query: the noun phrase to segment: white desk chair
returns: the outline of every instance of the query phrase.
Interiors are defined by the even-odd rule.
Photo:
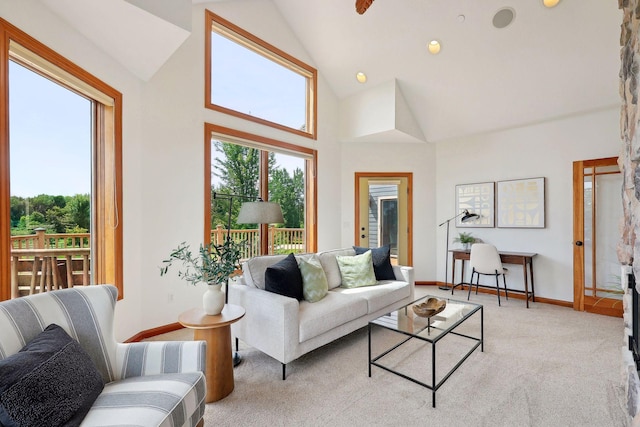
[[[507,269],[502,266],[501,259],[496,247],[490,244],[480,243],[476,243],[472,245],[470,255],[470,265],[472,268],[471,283],[469,287],[468,300],[473,286],[474,275],[476,275],[476,295],[478,292],[479,280],[480,274],[484,275],[495,276],[498,301],[500,306],[500,299],[499,276],[502,275],[504,284],[505,296],[508,300],[508,296],[505,276]]]

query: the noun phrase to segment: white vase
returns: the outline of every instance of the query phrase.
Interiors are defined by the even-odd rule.
[[[203,295],[203,309],[207,315],[216,315],[220,314],[224,307],[225,303],[225,293],[221,291],[222,284],[208,284],[206,290]]]

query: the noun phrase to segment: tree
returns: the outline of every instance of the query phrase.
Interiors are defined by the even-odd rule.
[[[67,198],[65,209],[68,219],[69,226],[66,228],[84,229],[85,232],[90,230],[90,208],[91,204],[89,194],[77,194]]]
[[[214,148],[218,155],[213,159],[212,172],[222,182],[216,187],[212,186],[211,209],[211,226],[213,230],[219,223],[226,227],[229,209],[229,200],[213,199],[213,192],[242,195],[252,199],[258,198],[259,192],[259,167],[260,151],[257,149],[230,143],[215,141]],[[247,228],[251,226],[246,224],[237,224],[236,220],[241,203],[235,202],[232,207],[232,228]],[[276,162],[270,157],[269,163]]]
[[[269,200],[279,203],[282,209],[284,220],[284,227],[289,228],[304,228],[304,174],[302,170],[297,167],[293,172],[293,176],[290,176],[287,170],[283,168],[278,168],[271,171],[269,184],[270,194]]]

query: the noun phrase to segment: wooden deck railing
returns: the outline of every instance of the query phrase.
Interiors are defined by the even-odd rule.
[[[305,238],[305,230],[301,228],[278,228],[271,225],[268,230],[268,254],[283,254],[292,252],[299,253],[306,251]],[[259,233],[259,229],[232,229],[230,232],[231,239],[235,242],[241,242],[245,240],[246,244],[241,253],[241,259],[246,259],[260,255]],[[218,244],[223,244],[228,232],[222,225],[218,225],[212,232],[211,237],[211,242]]]
[[[44,229],[35,229],[36,234],[29,235],[11,236],[11,292],[12,298],[67,287],[90,284],[90,233],[46,234]]]

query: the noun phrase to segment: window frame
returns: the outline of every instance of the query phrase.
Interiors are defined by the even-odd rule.
[[[93,131],[92,190],[92,227],[91,234],[92,244],[92,283],[110,283],[117,287],[120,300],[124,295],[123,283],[122,216],[122,94],[96,77],[3,19],[0,18],[0,91],[0,160],[0,284],[0,300],[11,299],[11,265],[10,196],[9,83],[9,60],[15,60],[10,51],[10,43],[15,43],[53,66],[55,72],[48,74],[29,67],[40,74],[92,100],[94,127]],[[109,106],[89,94],[93,93],[105,96],[112,101]],[[88,90],[75,88],[64,83],[65,77]],[[63,75],[59,80],[52,77],[59,69]]]
[[[208,10],[205,10],[205,108],[213,110],[295,134],[317,140],[317,70],[272,45]],[[305,78],[307,82],[306,111],[306,130],[297,129],[231,109],[211,102],[211,33],[214,27],[221,28],[220,34],[254,52],[299,74]]]
[[[317,252],[317,150],[296,145],[205,122],[204,131],[204,243],[208,245],[211,241],[211,143],[212,138],[224,140],[233,143],[244,143],[260,150],[260,184],[259,195],[263,200],[268,201],[268,152],[271,147],[272,151],[304,154],[305,160],[305,236],[308,252]],[[266,254],[267,240],[261,238],[261,253]],[[261,235],[266,235],[268,224],[260,224]]]

